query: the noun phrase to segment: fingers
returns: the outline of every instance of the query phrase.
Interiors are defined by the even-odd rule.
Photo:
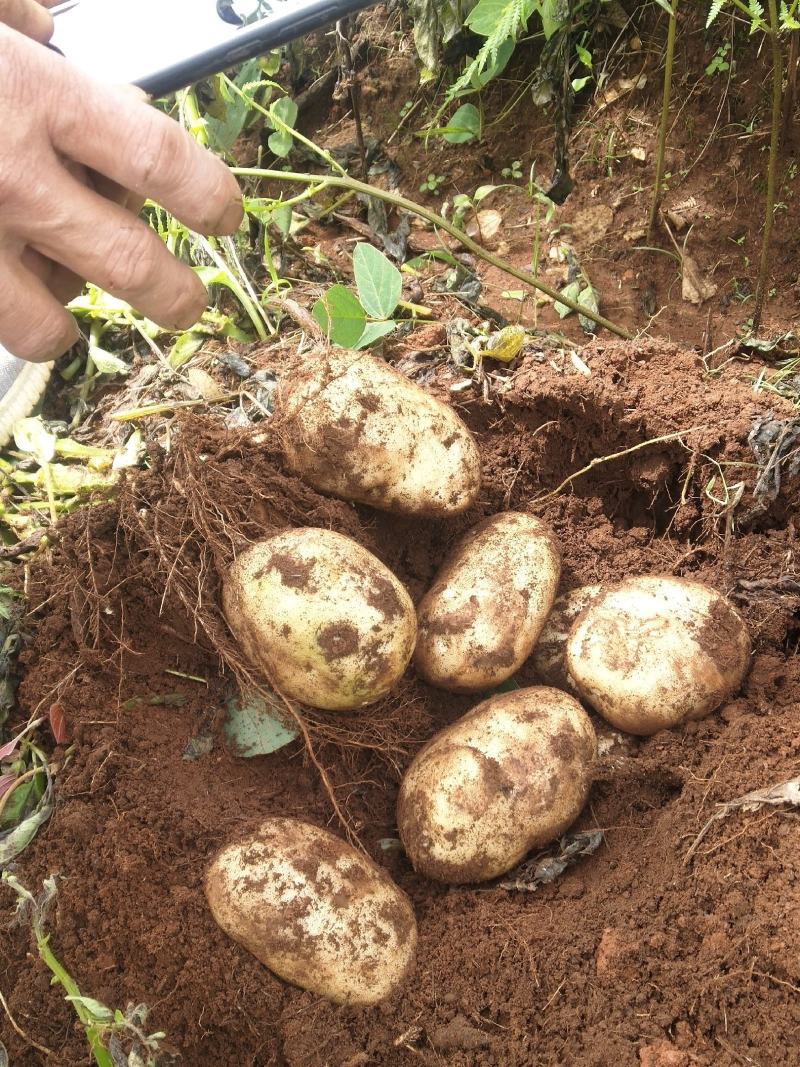
[[[41,43],[45,43],[50,40],[54,29],[53,19],[45,7],[33,0],[0,0],[0,22]]]
[[[47,211],[39,220],[30,217],[26,226],[25,242],[40,253],[130,304],[166,329],[186,329],[199,319],[207,305],[207,292],[196,274],[173,257],[159,238],[147,225],[120,206],[112,203],[86,187],[60,168],[54,167],[53,178],[47,190]]]
[[[61,265],[53,262],[31,248],[25,248],[21,258],[23,265],[42,282],[59,303],[65,304],[79,295],[84,286],[84,280]]]
[[[243,213],[240,188],[229,169],[214,155],[199,145],[174,121],[144,103],[130,92],[96,82],[69,65],[64,63],[65,99],[51,113],[51,135],[55,148],[67,157],[75,159],[143,197],[149,197],[162,205],[190,228],[205,234],[231,234],[239,227]]]
[[[27,269],[20,261],[5,253],[0,256],[0,268],[4,282],[0,290],[0,343],[11,353],[24,360],[42,362],[53,360],[68,350],[80,337],[76,320],[48,290],[43,282]]]

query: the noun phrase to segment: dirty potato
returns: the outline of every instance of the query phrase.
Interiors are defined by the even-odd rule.
[[[683,722],[706,717],[739,689],[749,665],[750,641],[744,621],[728,600],[715,590],[700,583],[669,577],[635,577],[604,589],[575,622],[567,642],[567,668],[582,698],[618,729],[639,735],[650,735]]]
[[[601,590],[601,585],[586,585],[556,597],[551,611],[539,636],[532,655],[532,663],[539,678],[546,684],[562,689],[576,691],[575,684],[569,676],[566,665],[566,644],[569,633],[576,618],[596,597]]]
[[[205,877],[205,892],[213,916],[222,929],[281,978],[341,1004],[374,1004],[394,992],[413,969],[417,939],[416,921],[410,901],[382,868],[328,831],[292,818],[268,818],[253,835],[223,848],[212,860]]]
[[[308,361],[302,369],[281,384],[276,405],[276,424],[281,428],[287,465],[313,487],[334,496],[367,504],[383,510],[409,515],[446,516],[462,512],[475,501],[480,487],[480,458],[474,438],[455,412],[384,362],[366,353],[332,350]]]
[[[386,694],[402,676],[412,654],[416,633],[414,606],[400,582],[377,558],[348,537],[324,529],[302,528],[288,530],[249,547],[234,563],[223,586],[223,607],[230,628],[253,667],[259,668],[284,695],[315,707],[330,710],[351,710],[371,703]]]
[[[419,633],[413,661],[418,672],[429,684],[456,692],[484,691],[507,680],[528,658],[552,606],[560,574],[560,549],[553,531],[542,521],[525,513],[505,512],[488,518],[470,530],[447,557],[432,586],[418,606]]]
[[[412,762],[401,784],[397,815],[401,840],[416,871],[431,879],[452,883],[479,882],[497,877],[517,865],[531,848],[549,843],[565,831],[582,809],[591,785],[591,765],[596,756],[596,737],[588,716],[575,698],[550,687],[535,687],[493,696],[431,739]]]

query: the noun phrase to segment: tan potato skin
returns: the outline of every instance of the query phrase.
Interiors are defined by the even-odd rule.
[[[702,584],[669,576],[636,577],[608,587],[578,616],[570,633],[566,651],[568,670],[582,698],[617,729],[643,736],[709,715],[740,688],[749,664],[751,642],[743,619],[722,593]]]
[[[546,685],[572,692],[578,692],[575,684],[569,675],[566,663],[566,643],[573,624],[578,615],[595,599],[601,590],[601,585],[588,585],[577,588],[557,597],[545,624],[540,633],[530,660],[538,677]]]
[[[205,893],[213,916],[222,929],[281,978],[341,1004],[373,1004],[394,993],[414,968],[417,939],[416,921],[410,900],[379,866],[334,835],[315,826],[289,818],[274,818],[266,820],[252,836],[223,848],[212,860],[205,877]]]
[[[427,683],[454,692],[480,692],[502,683],[513,675],[530,655],[552,606],[560,575],[560,548],[552,529],[539,519],[523,513],[506,512],[492,516],[472,528],[452,550],[417,609],[419,630],[414,657],[415,669]]]
[[[285,459],[292,471],[318,490],[394,513],[433,517],[459,514],[476,500],[480,487],[480,456],[473,436],[453,410],[385,363],[365,353],[332,350],[317,356],[280,386],[276,404],[276,423],[282,427]]]
[[[391,690],[403,674],[413,651],[416,635],[416,620],[412,602],[402,584],[379,560],[352,539],[325,529],[302,528],[288,530],[251,546],[237,558],[224,582],[222,600],[227,622],[248,660],[285,696],[326,710],[351,710],[375,702]]]
[[[546,844],[564,832],[579,814],[587,798],[591,782],[591,766],[597,754],[596,736],[587,714],[572,696],[548,687],[536,687],[493,696],[428,741],[411,764],[401,784],[397,813],[399,833],[415,871],[436,881],[452,883],[479,882],[495,878],[513,868],[532,848]]]

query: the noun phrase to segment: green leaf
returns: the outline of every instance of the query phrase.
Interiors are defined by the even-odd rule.
[[[571,85],[573,92],[577,93],[587,85],[592,80],[591,75],[583,77],[572,79]]]
[[[46,783],[46,776],[43,770],[38,772],[28,781],[23,783],[14,790],[4,808],[0,820],[0,828],[7,829],[17,825],[30,813],[30,808],[38,804],[44,794]]]
[[[269,138],[268,143],[271,151],[277,156],[284,158],[289,155],[294,140],[291,133],[283,128],[281,124],[293,128],[297,119],[298,109],[294,101],[289,96],[284,96],[275,101],[270,108],[270,117],[274,116],[279,122],[273,122],[276,131]]]
[[[20,419],[13,427],[13,435],[15,444],[19,451],[32,455],[39,464],[49,463],[55,455],[56,435],[46,430],[40,416]]]
[[[354,294],[343,285],[334,285],[313,305],[312,314],[328,338],[335,344],[345,348],[353,348],[362,336],[366,322],[366,315],[364,309]]]
[[[394,330],[397,324],[392,320],[387,321],[371,322],[366,323],[363,333],[354,347],[357,349],[363,349]]]
[[[668,15],[672,16],[673,12],[672,5],[666,0],[654,0]],[[724,0],[720,1],[724,3]]]
[[[399,271],[380,250],[367,243],[359,243],[353,251],[353,268],[358,296],[362,306],[368,315],[376,319],[386,319],[393,313],[401,297],[402,291],[402,277]]]
[[[458,267],[458,262],[450,252],[442,250],[432,250],[421,254],[407,261],[403,266],[415,271],[422,267],[426,266],[430,260],[437,260],[445,263],[453,267]]]
[[[578,297],[578,302],[596,313],[599,313],[599,304],[596,292],[593,287],[589,285],[582,289]],[[596,333],[599,325],[593,320],[583,315],[579,315],[579,322],[582,329],[590,335]]]
[[[221,118],[215,118],[207,113],[205,117],[207,134],[210,147],[223,154],[229,150],[243,131],[253,110],[248,101],[238,94],[227,91],[225,95],[226,99]],[[259,60],[249,60],[242,68],[238,75],[233,79],[235,84],[244,91],[244,86],[251,85],[254,79],[258,80],[261,70]]]
[[[43,805],[12,830],[0,838],[0,869],[4,868],[30,844],[40,827],[50,816],[53,809],[50,803]]]
[[[189,331],[180,334],[168,353],[167,360],[172,369],[178,369],[186,363],[201,348],[205,338],[201,333]]]
[[[127,374],[130,369],[129,365],[115,355],[98,346],[91,345],[89,349],[89,354],[95,366],[99,373],[112,375],[117,374]]]
[[[534,0],[480,0],[466,17],[465,24],[476,34],[489,38],[494,34],[498,26],[507,21],[523,29],[531,13],[537,5]]]
[[[560,291],[560,295],[565,296],[574,301],[578,300],[581,289],[581,282],[575,281],[566,286]],[[561,319],[566,317],[573,313],[573,309],[560,302],[554,302],[554,308]]]
[[[84,1009],[91,1018],[91,1022],[102,1024],[110,1024],[114,1022],[114,1012],[95,999],[84,995],[68,995],[64,998],[78,1008],[78,1006]]]
[[[233,698],[226,703],[227,716],[224,726],[225,735],[236,755],[245,758],[272,753],[288,744],[298,736],[298,731],[286,723],[285,719],[260,696],[254,695],[249,697]]]
[[[576,53],[580,62],[586,67],[591,70],[592,68],[592,57],[591,52],[580,44],[576,44]]]
[[[452,144],[459,144],[468,142],[479,136],[481,127],[480,113],[474,105],[468,103],[459,107],[448,123],[446,131],[443,135],[445,140]]]

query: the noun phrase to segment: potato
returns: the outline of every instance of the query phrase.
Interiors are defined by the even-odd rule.
[[[723,595],[700,583],[669,577],[635,577],[604,589],[575,622],[567,642],[567,666],[581,696],[616,728],[644,737],[686,721],[704,718],[722,704],[740,687],[749,663],[750,639],[741,616]]]
[[[317,489],[343,499],[361,502],[383,510],[409,515],[446,516],[461,513],[475,501],[480,487],[480,457],[473,436],[455,412],[384,362],[366,353],[332,350],[280,385],[276,407],[277,425],[282,425],[285,459],[291,470]]]
[[[432,685],[457,692],[485,691],[507,680],[530,655],[553,603],[560,572],[560,550],[553,531],[539,519],[523,513],[505,512],[488,518],[470,530],[447,557],[432,586],[418,606],[419,633],[413,661],[420,676]]]
[[[326,830],[291,818],[272,818],[264,821],[253,835],[223,848],[214,858],[206,872],[205,891],[212,914],[220,927],[279,977],[338,1003],[373,1004],[392,994],[413,969],[418,933],[411,902],[381,867]]]
[[[450,883],[479,882],[494,878],[513,868],[534,847],[544,845],[561,835],[579,814],[588,794],[591,782],[590,768],[596,756],[596,736],[587,714],[574,698],[553,688],[535,687],[493,696],[435,736],[420,751],[404,776],[399,794],[397,819],[401,840],[416,871],[429,878]]]
[[[414,649],[416,622],[412,601],[399,581],[377,558],[348,537],[321,528],[290,529],[249,547],[236,559],[223,586],[223,607],[230,628],[253,667],[259,668],[282,694],[312,706],[330,710],[349,710],[370,704],[386,694],[402,676]]]
[[[565,656],[567,639],[572,625],[577,617],[595,598],[601,589],[601,585],[587,585],[575,589],[556,598],[549,616],[540,634],[532,655],[532,664],[538,676],[545,684],[562,689],[576,691],[575,685],[567,671]]]

